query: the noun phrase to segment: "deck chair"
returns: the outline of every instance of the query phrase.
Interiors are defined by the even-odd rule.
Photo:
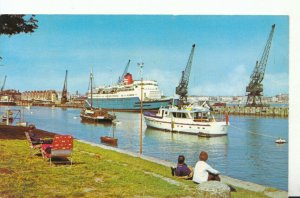
[[[29,145],[31,149],[31,154],[34,155],[40,153],[41,145],[42,144],[34,144],[31,139],[29,133],[30,132],[24,132],[27,140],[28,140]]]
[[[73,141],[73,137],[70,135],[55,135],[53,140],[52,144],[42,144],[41,150],[44,158],[48,158],[50,162],[50,167],[51,165],[53,160],[51,159],[55,158],[66,159],[69,157],[70,157],[70,162],[72,166],[72,161]],[[61,162],[62,161],[57,161],[57,163]],[[65,163],[66,161],[62,162]]]

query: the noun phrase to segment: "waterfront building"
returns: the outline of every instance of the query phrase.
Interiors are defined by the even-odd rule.
[[[279,94],[275,96],[277,98],[279,103],[288,103],[289,99],[289,95],[287,94]]]
[[[4,102],[5,105],[8,101],[9,103],[11,102],[15,103],[13,102],[17,101],[21,99],[21,93],[19,91],[12,89],[8,89],[10,90],[4,90],[0,92],[0,101]]]
[[[190,103],[199,103],[199,101],[205,101],[209,102],[209,104],[213,105],[214,103],[218,103],[235,104],[242,105],[246,104],[247,98],[247,96],[190,96],[189,95],[188,100]],[[263,101],[266,103],[274,104],[278,103],[279,104],[288,104],[289,98],[288,94],[277,94],[279,95],[271,96],[266,96],[262,97]]]
[[[26,101],[33,101],[50,102],[56,102],[58,99],[58,95],[56,91],[54,90],[45,90],[43,91],[27,91],[23,92],[21,96],[21,100]]]

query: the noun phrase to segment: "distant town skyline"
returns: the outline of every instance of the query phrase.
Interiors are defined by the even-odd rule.
[[[23,91],[32,90],[62,90],[64,81],[65,70],[69,70],[68,79],[68,91],[72,93],[77,92],[86,93],[88,85],[89,71],[93,68],[96,86],[107,85],[117,82],[118,77],[122,74],[128,60],[132,60],[129,70],[135,80],[140,78],[138,63],[144,62],[143,78],[157,80],[161,90],[165,95],[173,96],[180,79],[181,73],[185,68],[192,44],[196,44],[189,85],[189,95],[226,96],[241,96],[246,94],[246,87],[250,80],[250,76],[254,68],[256,60],[259,60],[266,43],[272,24],[276,24],[276,27],[264,80],[264,96],[272,96],[282,93],[288,94],[289,78],[288,74],[289,22],[288,16],[222,16],[214,15],[210,16],[200,15],[179,16],[165,15],[37,15],[39,28],[30,35],[24,34],[9,36],[0,35],[0,54],[2,58],[0,70],[0,83],[7,74],[6,88]]]

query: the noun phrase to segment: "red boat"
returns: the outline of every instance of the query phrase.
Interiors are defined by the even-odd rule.
[[[118,143],[118,139],[117,139],[113,137],[106,136],[102,136],[100,137],[101,143],[103,143],[110,144],[116,146]]]

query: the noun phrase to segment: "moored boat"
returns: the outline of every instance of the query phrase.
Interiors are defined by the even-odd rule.
[[[280,144],[288,143],[287,142],[285,139],[279,138],[276,140],[275,139],[275,143]]]
[[[91,102],[90,104],[87,102],[89,104],[88,107],[83,108],[80,113],[81,120],[84,122],[89,122],[96,123],[107,122],[111,123],[116,117],[116,116],[109,113],[108,112],[107,110],[101,108],[97,108],[93,107],[93,91],[92,93],[93,77],[92,73],[91,71],[90,78],[90,87],[91,91],[90,92]]]
[[[102,136],[100,137],[101,143],[109,144],[110,145],[117,146],[118,144],[118,139],[114,137],[114,125],[112,125],[112,137],[108,136]]]
[[[14,121],[13,112],[11,110],[7,110],[1,117],[2,122],[7,122],[8,121],[10,123]]]
[[[81,111],[80,116],[81,120],[85,122],[99,123],[102,122],[109,122],[111,123],[115,118],[115,116],[108,113],[106,110],[97,108],[85,108]]]
[[[227,135],[227,129],[230,124],[228,120],[228,116],[226,116],[226,120],[218,121],[211,114],[209,109],[202,107],[192,108],[194,107],[185,107],[179,108],[175,106],[170,107],[163,107],[159,109],[158,113],[149,112],[145,112],[144,116],[147,127],[151,127],[163,130],[174,132],[178,132],[208,137],[217,136]]]
[[[16,106],[16,102],[12,101],[10,101],[0,100],[0,106]]]
[[[118,139],[117,139],[113,137],[106,136],[102,136],[100,137],[101,143],[111,144],[109,145],[115,145],[115,147],[118,143]]]

